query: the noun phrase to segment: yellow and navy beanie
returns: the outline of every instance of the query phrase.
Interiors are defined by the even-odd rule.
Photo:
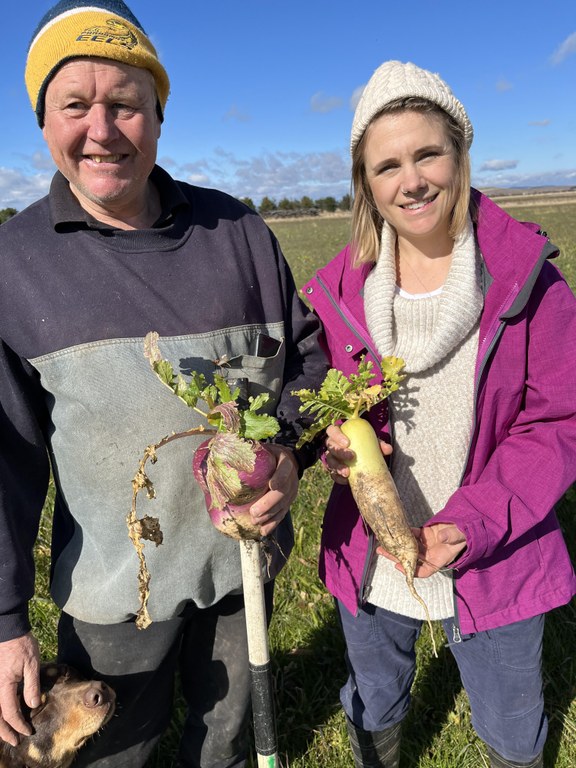
[[[25,73],[26,88],[41,128],[44,122],[45,95],[48,84],[59,68],[70,59],[81,57],[94,57],[110,59],[149,70],[154,76],[158,99],[159,113],[162,118],[170,87],[169,78],[159,59],[155,49],[140,23],[122,0],[62,0],[46,13],[35,30],[28,51]]]

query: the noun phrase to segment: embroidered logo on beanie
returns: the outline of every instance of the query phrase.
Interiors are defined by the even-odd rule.
[[[108,19],[106,23],[106,27],[100,26],[92,27],[85,30],[78,36],[77,41],[88,41],[100,43],[116,44],[125,46],[131,50],[138,45],[138,40],[127,25],[120,22],[114,19]]]
[[[25,74],[25,81],[29,97],[40,126],[44,124],[44,106],[46,90],[50,81],[61,66],[71,59],[90,57],[109,59],[133,66],[149,70],[154,77],[160,110],[163,114],[170,87],[169,78],[159,59],[155,49],[140,23],[122,0],[60,0],[41,20],[33,35],[28,51]]]

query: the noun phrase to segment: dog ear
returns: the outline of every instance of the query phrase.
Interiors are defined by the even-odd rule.
[[[45,692],[49,691],[56,683],[66,680],[80,680],[82,679],[78,672],[68,665],[52,662],[41,664],[40,677],[41,690]]]

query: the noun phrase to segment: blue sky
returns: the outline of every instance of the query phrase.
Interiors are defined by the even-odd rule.
[[[355,101],[373,71],[386,59],[408,60],[442,75],[465,106],[476,130],[471,152],[475,186],[576,185],[576,13],[574,0],[505,0],[470,3],[448,0],[400,2],[381,0],[243,0],[133,0],[129,5],[152,39],[171,78],[171,91],[158,152],[159,162],[176,177],[204,186],[218,187],[238,197],[249,196],[258,204],[264,195],[275,199],[334,196],[339,198],[349,191],[349,135]],[[54,168],[29,103],[23,81],[26,50],[36,23],[53,3],[48,0],[17,0],[3,5],[0,59],[4,75],[0,86],[4,115],[0,130],[0,206],[21,209],[46,193]]]

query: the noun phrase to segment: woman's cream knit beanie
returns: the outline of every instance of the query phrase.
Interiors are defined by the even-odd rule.
[[[397,61],[387,61],[376,70],[365,87],[355,111],[351,134],[351,154],[372,119],[388,104],[398,99],[410,97],[419,97],[432,102],[440,107],[451,116],[462,127],[468,149],[473,141],[473,127],[462,104],[454,95],[449,87],[438,75],[423,69],[412,63],[404,63]]]

